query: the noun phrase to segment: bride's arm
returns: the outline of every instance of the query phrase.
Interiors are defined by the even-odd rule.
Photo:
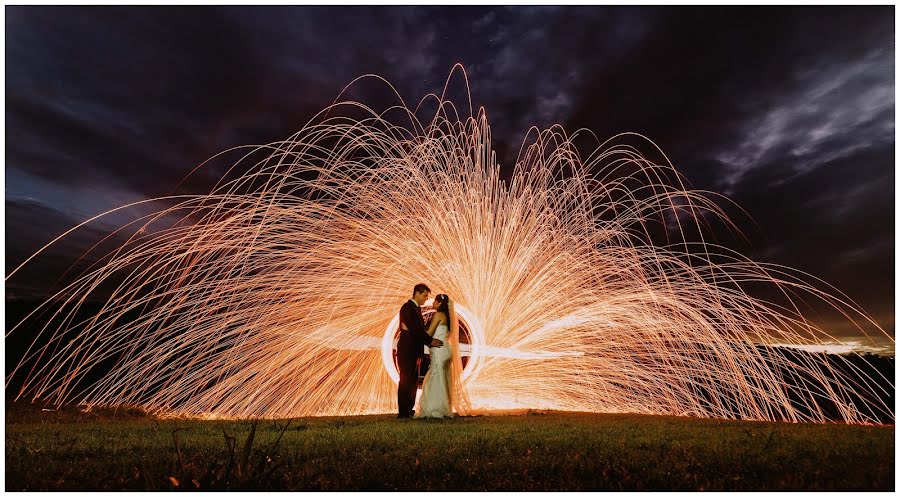
[[[439,323],[438,324],[439,318],[438,320],[439,314],[435,313],[432,318],[429,324],[429,326],[426,332],[429,336],[433,337],[436,328]]]

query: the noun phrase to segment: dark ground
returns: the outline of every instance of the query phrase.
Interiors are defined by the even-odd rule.
[[[894,427],[733,421],[625,414],[546,413],[439,420],[398,420],[386,415],[338,418],[307,418],[284,421],[259,421],[252,439],[249,435],[254,422],[159,420],[134,412],[82,412],[73,407],[53,412],[22,402],[6,405],[6,490],[153,490],[182,489],[221,490],[535,490],[894,490]]]

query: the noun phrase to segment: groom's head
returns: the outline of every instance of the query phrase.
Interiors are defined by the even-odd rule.
[[[430,291],[429,287],[422,283],[415,285],[412,299],[420,306],[422,306],[428,298]]]

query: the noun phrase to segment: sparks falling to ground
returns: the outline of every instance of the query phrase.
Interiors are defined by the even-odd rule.
[[[817,344],[836,341],[801,313],[803,299],[815,298],[844,313],[848,321],[893,339],[850,299],[814,277],[778,265],[757,263],[702,236],[713,221],[735,228],[713,193],[691,190],[654,143],[638,134],[623,134],[602,143],[584,130],[569,136],[560,126],[529,132],[509,179],[501,180],[485,111],[455,106],[443,94],[428,96],[414,110],[401,103],[381,113],[341,97],[287,140],[245,150],[212,191],[203,195],[175,195],[130,205],[166,205],[120,228],[131,236],[70,281],[49,302],[7,333],[16,333],[24,322],[39,322],[44,341],[30,348],[13,374],[25,376],[19,396],[95,406],[138,406],[160,415],[236,418],[385,413],[396,411],[396,377],[391,354],[397,311],[418,281],[454,299],[471,343],[463,345],[465,390],[474,411],[525,408],[599,412],[629,412],[769,420],[826,421],[824,403],[832,403],[846,422],[871,422],[852,399],[869,399],[866,412],[893,413],[878,397],[874,370],[840,369],[813,355],[784,356],[767,352],[760,344]],[[783,292],[787,305],[752,296],[743,286],[764,284]],[[75,318],[77,310],[105,287],[103,308],[86,320]],[[97,381],[84,381],[100,363],[107,367]],[[661,226],[669,239],[665,244],[650,235]],[[73,229],[121,211],[124,207],[103,214]]]

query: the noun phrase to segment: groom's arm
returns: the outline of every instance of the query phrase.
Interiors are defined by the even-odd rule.
[[[405,330],[413,333],[413,336],[419,337],[415,332],[417,320],[415,319],[413,306],[408,302],[402,306],[400,312],[400,322],[401,330]]]
[[[428,334],[424,327],[424,323],[420,313],[418,317],[414,314],[421,312],[414,305],[407,303],[401,310],[401,328],[404,324],[407,330],[424,346],[430,346],[434,340],[432,336]]]
[[[436,328],[436,321],[432,318],[431,325],[427,331],[422,328],[422,332],[421,337],[423,345],[429,347],[440,347],[443,345],[443,341],[433,338],[434,329]]]
[[[432,343],[433,337],[427,333],[424,327],[424,322],[421,316],[412,316],[410,329],[424,346],[428,346]],[[412,312],[419,312],[418,309],[413,309]]]

